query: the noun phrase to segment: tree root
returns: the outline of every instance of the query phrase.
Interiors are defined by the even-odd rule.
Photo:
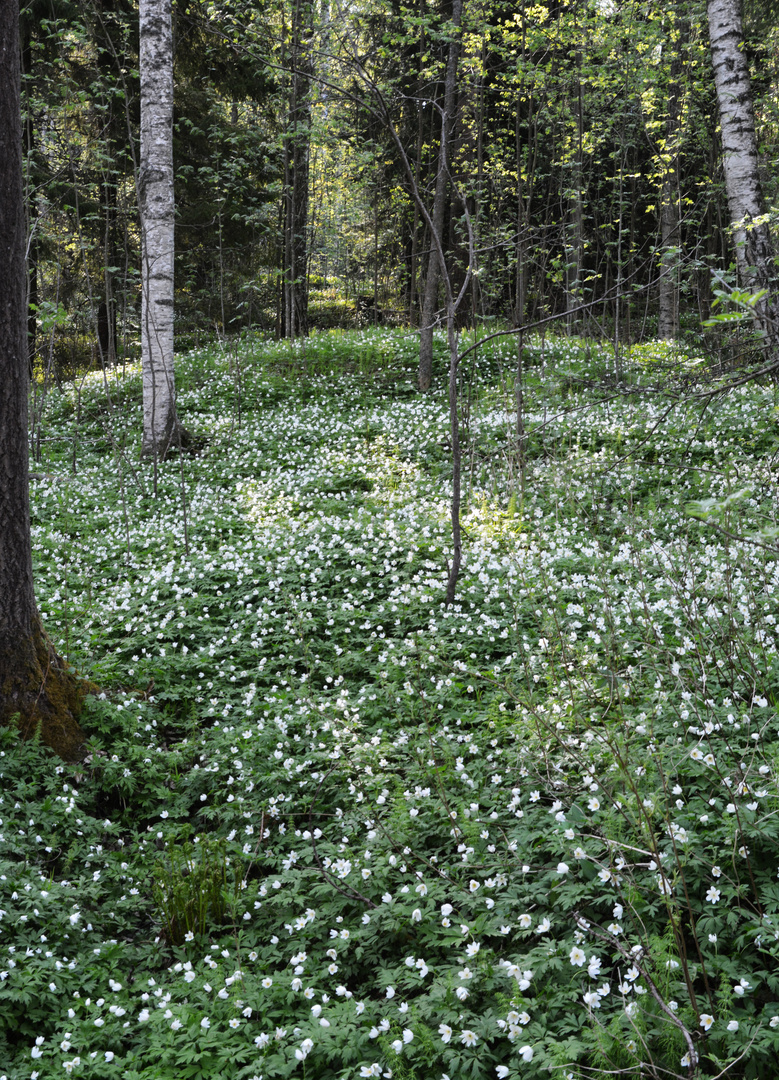
[[[11,641],[0,641],[0,726],[16,726],[24,739],[37,738],[65,761],[78,761],[83,757],[86,737],[78,722],[86,695],[98,691],[96,686],[78,677],[58,655],[36,615],[28,635]]]

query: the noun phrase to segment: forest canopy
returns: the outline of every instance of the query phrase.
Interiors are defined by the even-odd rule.
[[[455,294],[465,285],[459,325],[528,324],[553,315],[567,331],[631,341],[698,333],[722,293],[737,287],[706,8],[689,0],[672,4],[577,2],[530,5],[465,3],[455,30],[447,3],[349,5],[210,3],[186,0],[174,6],[174,134],[177,335],[182,339],[255,327],[282,336],[365,323],[419,324],[433,243],[424,207],[432,213],[439,165],[447,64],[456,45],[456,78],[446,123],[448,183],[441,196],[440,236]],[[140,311],[140,239],[136,196],[139,130],[138,12],[128,0],[71,5],[64,0],[32,0],[22,12],[23,108],[29,230],[30,337],[38,363],[54,360],[58,372],[131,354],[137,346]],[[769,5],[748,2],[743,26],[766,208],[776,203],[777,87],[778,46]]]

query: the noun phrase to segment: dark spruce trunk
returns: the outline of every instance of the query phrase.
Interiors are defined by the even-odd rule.
[[[17,723],[25,736],[36,735],[65,759],[77,759],[85,739],[77,720],[86,688],[58,657],[41,626],[34,597],[30,528],[28,463],[28,402],[29,380],[27,329],[26,238],[22,177],[22,142],[20,101],[19,34],[18,0],[0,0],[0,262],[3,268],[0,277],[0,724]]]

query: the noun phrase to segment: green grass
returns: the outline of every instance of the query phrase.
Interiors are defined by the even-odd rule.
[[[38,602],[57,647],[103,690],[86,708],[89,758],[73,767],[4,731],[0,763],[0,1076],[159,1080],[299,1077],[491,1078],[689,1075],[690,1044],[699,1075],[768,1076],[779,1049],[779,928],[777,742],[779,575],[771,530],[775,523],[776,412],[771,390],[748,386],[704,409],[681,399],[658,425],[671,400],[639,389],[653,375],[650,349],[627,361],[631,392],[614,396],[611,356],[591,342],[527,341],[525,474],[517,457],[514,410],[515,342],[498,338],[463,365],[465,562],[455,604],[445,609],[450,471],[442,341],[436,392],[414,392],[414,335],[402,332],[322,333],[295,347],[249,340],[178,357],[179,411],[200,448],[153,471],[139,462],[140,376],[134,368],[110,381],[110,406],[97,376],[48,397],[32,497]]]

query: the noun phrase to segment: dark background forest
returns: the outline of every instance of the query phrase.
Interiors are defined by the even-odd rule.
[[[564,330],[625,342],[698,333],[720,291],[736,286],[705,12],[701,4],[602,3],[469,4],[463,12],[442,235],[456,289],[473,270],[457,319],[464,326],[521,325],[557,315]],[[179,342],[256,327],[279,336],[378,322],[418,325],[432,240],[411,188],[433,205],[451,10],[429,3],[352,6],[180,2],[174,10],[175,90],[176,311]],[[137,351],[140,298],[140,261],[136,190],[139,110],[137,10],[126,0],[72,4],[58,0],[32,0],[22,15],[24,136],[29,220],[29,335],[37,361],[61,374]],[[770,4],[747,2],[744,26],[767,204],[776,200],[779,38]],[[413,174],[402,166],[400,144]]]

